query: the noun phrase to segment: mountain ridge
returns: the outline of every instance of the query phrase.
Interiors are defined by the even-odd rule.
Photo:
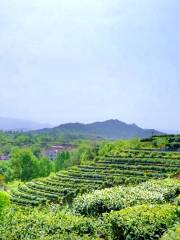
[[[38,130],[37,131],[37,132],[54,134],[74,134],[92,137],[98,137],[106,139],[117,139],[121,138],[125,139],[128,138],[137,137],[144,138],[152,136],[152,134],[159,135],[163,134],[163,133],[154,129],[144,129],[140,127],[134,123],[130,124],[120,121],[116,119],[112,119],[101,122],[100,121],[86,124],[77,122],[73,123],[65,123],[53,128],[49,128]]]

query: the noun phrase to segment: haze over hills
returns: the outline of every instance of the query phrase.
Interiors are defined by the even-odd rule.
[[[163,133],[153,129],[144,129],[140,127],[135,124],[128,124],[124,122],[117,120],[112,119],[102,122],[96,122],[88,124],[78,123],[70,123],[62,124],[56,127],[53,127],[49,124],[45,124],[32,121],[19,119],[11,118],[0,117],[0,130],[7,131],[11,130],[26,131],[34,131],[42,133],[48,133],[54,135],[66,134],[70,134],[82,136],[89,138],[96,138],[113,139],[137,137],[143,138],[152,136],[152,133],[158,135]]]
[[[32,121],[27,120],[19,119],[12,118],[0,117],[0,130],[5,131],[11,131],[9,130],[16,131],[14,130],[21,131],[27,131],[40,129],[50,127],[52,126],[49,124],[44,124]]]
[[[138,137],[143,138],[152,136],[152,133],[156,135],[158,135],[162,134],[162,132],[152,129],[145,129],[141,128],[135,124],[128,124],[124,122],[117,120],[112,119],[102,122],[96,122],[88,124],[78,123],[69,123],[60,125],[57,127],[47,129],[43,129],[36,132],[55,134],[57,135],[60,134],[68,134],[81,135],[89,137],[96,137],[108,139],[117,139],[122,138],[126,139],[127,138]]]

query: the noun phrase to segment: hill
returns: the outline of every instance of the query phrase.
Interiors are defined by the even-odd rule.
[[[88,124],[76,123],[71,123],[63,124],[55,128],[43,129],[37,132],[59,135],[57,134],[70,134],[86,136],[92,138],[96,138],[113,139],[117,139],[121,138],[125,139],[129,138],[136,137],[144,138],[152,136],[152,133],[156,135],[159,135],[163,133],[153,129],[145,129],[141,128],[135,124],[128,124],[124,122],[118,120],[114,120],[112,119],[102,122],[97,122]]]
[[[179,205],[180,207],[180,183],[179,179],[180,159],[180,153],[147,149],[134,149],[138,141],[141,147],[148,146],[143,141],[135,140],[132,144],[130,149],[121,144],[124,141],[117,141],[101,142],[94,158],[79,165],[57,172],[45,178],[34,179],[30,182],[10,184],[7,189],[9,193],[10,203],[7,194],[0,192],[0,203],[6,203],[6,205],[1,204],[0,215],[0,224],[1,240],[16,240],[33,239],[54,240],[59,239],[80,240],[115,240],[119,239],[148,240],[179,240],[180,220]]]
[[[86,192],[91,192],[97,189],[102,189],[115,186],[121,186],[133,185],[150,180],[159,179],[164,179],[175,175],[179,175],[180,163],[180,152],[164,152],[139,149],[141,150],[134,150],[130,149],[126,150],[121,149],[117,152],[116,146],[115,149],[101,155],[96,155],[94,162],[87,162],[87,166],[85,164],[77,166],[58,172],[54,175],[29,182],[19,186],[17,190],[11,192],[11,201],[19,205],[26,205],[37,206],[40,204],[45,204],[46,202],[65,203],[71,203],[76,196]]]
[[[5,131],[22,131],[20,130],[24,131],[35,130],[43,128],[50,127],[50,125],[48,124],[44,124],[32,121],[19,119],[12,118],[0,117],[0,130]]]

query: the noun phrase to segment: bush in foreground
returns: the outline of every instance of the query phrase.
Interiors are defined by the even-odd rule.
[[[45,209],[35,208],[34,209],[30,208],[25,209],[19,208],[13,208],[8,209],[0,226],[0,240],[15,240],[44,239],[50,240],[61,239],[75,239],[75,235],[79,237],[77,239],[86,239],[90,236],[94,239],[96,239],[96,220],[88,218],[83,217],[79,217],[68,214],[63,213],[55,207],[50,206]],[[55,237],[59,236],[59,238]]]
[[[178,196],[174,199],[174,203],[179,206],[180,206],[180,195]]]
[[[2,192],[0,192],[0,219],[1,217],[1,216],[3,209],[9,205],[9,198],[7,194],[8,193]]]
[[[118,240],[116,239],[127,240],[148,240],[159,239],[162,235],[167,229],[172,227],[175,222],[180,218],[180,214],[177,207],[171,205],[165,204],[167,205],[141,205],[124,209],[120,211],[114,211],[109,214],[104,214],[105,223],[104,225],[106,234],[109,239]]]
[[[94,216],[105,212],[109,212],[112,210],[119,210],[131,206],[148,203],[158,204],[159,203],[164,203],[170,200],[178,194],[180,190],[180,182],[172,179],[168,179],[164,180],[154,180],[143,183],[135,187],[115,187],[107,189],[99,190],[94,191],[94,192],[89,194],[85,194],[76,198],[74,202],[73,208],[76,213],[84,215],[90,215]]]
[[[99,218],[75,216],[64,210],[60,211],[56,206],[48,206],[45,208],[24,208],[12,207],[6,210],[0,225],[0,240],[56,240],[60,239],[65,240],[98,240],[102,239],[111,240],[151,240],[159,238],[168,228],[172,228],[175,223],[180,218],[178,210],[178,206],[165,204],[167,205],[141,205],[124,209],[119,211],[113,211],[110,213],[106,213]]]
[[[178,224],[177,224],[175,228],[170,230],[165,234],[163,236],[160,240],[180,240],[180,223]]]

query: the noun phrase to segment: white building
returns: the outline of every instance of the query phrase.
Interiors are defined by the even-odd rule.
[[[45,150],[45,156],[46,156],[51,160],[55,160],[59,152],[63,151],[64,150],[65,150],[63,146],[51,146],[53,147],[49,147],[49,148]]]

